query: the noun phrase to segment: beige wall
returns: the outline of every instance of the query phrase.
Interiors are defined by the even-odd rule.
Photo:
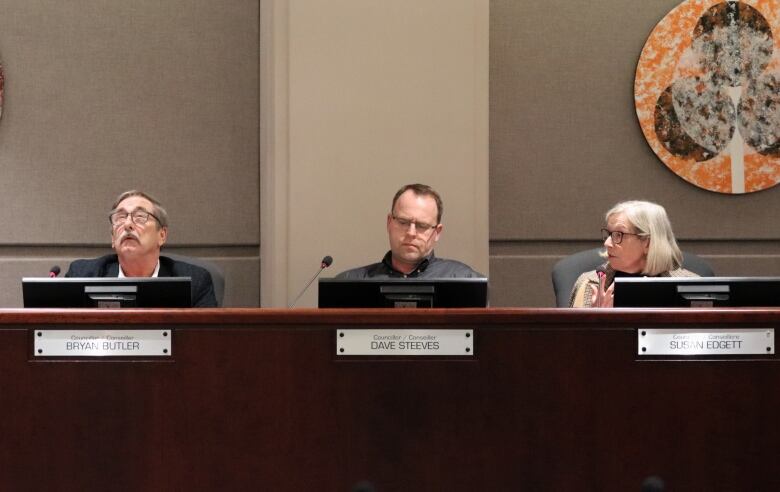
[[[108,253],[109,234],[107,211],[117,194],[127,188],[141,188],[157,196],[166,206],[171,217],[171,250],[211,258],[224,267],[228,276],[227,305],[257,305],[259,301],[258,80],[258,5],[256,0],[85,1],[13,0],[4,2],[0,23],[0,51],[6,74],[5,106],[0,124],[0,196],[4,197],[0,214],[0,306],[21,306],[20,276],[45,275],[52,263],[66,267],[71,259]]]
[[[316,270],[323,255],[332,254],[335,263],[323,276],[379,260],[388,248],[385,220],[394,191],[407,182],[425,182],[442,193],[445,203],[445,233],[437,248],[438,255],[458,258],[487,273],[488,23],[487,0],[407,0],[393,1],[340,0],[336,1],[271,1],[262,3],[263,35],[263,192],[263,306],[286,306]],[[297,306],[316,306],[316,285],[310,289]]]
[[[555,0],[530,8],[527,2],[492,0],[491,5],[490,129],[490,257],[494,305],[552,306],[554,301],[549,272],[556,259],[572,252],[597,246],[605,210],[620,200],[636,198],[654,200],[666,206],[683,249],[703,255],[721,275],[780,275],[780,224],[776,213],[780,200],[780,187],[744,196],[720,195],[691,186],[670,172],[653,154],[640,131],[633,105],[633,78],[639,54],[650,31],[680,1],[636,2],[609,0],[588,4],[588,8],[574,8],[570,1]]]

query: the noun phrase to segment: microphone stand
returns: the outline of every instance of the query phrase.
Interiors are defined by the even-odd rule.
[[[320,267],[313,277],[309,280],[301,291],[292,303],[287,308],[293,308],[315,279],[320,275],[323,270],[329,266],[332,262],[332,258],[326,256],[321,263]]]

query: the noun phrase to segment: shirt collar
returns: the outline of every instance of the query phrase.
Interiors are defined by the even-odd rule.
[[[415,268],[415,269],[408,273],[404,273],[397,270],[392,266],[392,251],[388,251],[382,260],[382,263],[389,271],[405,277],[415,276],[425,271],[431,262],[435,260],[435,256],[433,251],[422,260]]]
[[[158,277],[159,272],[160,268],[160,264],[159,257],[155,268],[151,276],[152,277]],[[118,278],[126,278],[126,276],[124,273],[120,263],[119,265],[118,263]]]

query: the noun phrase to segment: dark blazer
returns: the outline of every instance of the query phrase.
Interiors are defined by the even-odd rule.
[[[208,271],[201,267],[169,258],[165,256],[159,256],[160,266],[158,277],[191,277],[191,294],[193,307],[217,307],[211,275]],[[73,261],[64,277],[117,277],[119,272],[118,258],[116,254],[110,254],[94,259],[81,259]]]

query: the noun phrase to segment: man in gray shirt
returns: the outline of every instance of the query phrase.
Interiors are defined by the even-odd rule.
[[[441,235],[443,227],[441,220],[443,209],[443,203],[438,193],[429,186],[421,184],[410,184],[402,187],[395,195],[392,202],[391,211],[387,216],[387,227],[390,249],[380,262],[340,273],[336,278],[345,279],[380,278],[450,278],[485,277],[464,263],[435,257],[433,249]]]

